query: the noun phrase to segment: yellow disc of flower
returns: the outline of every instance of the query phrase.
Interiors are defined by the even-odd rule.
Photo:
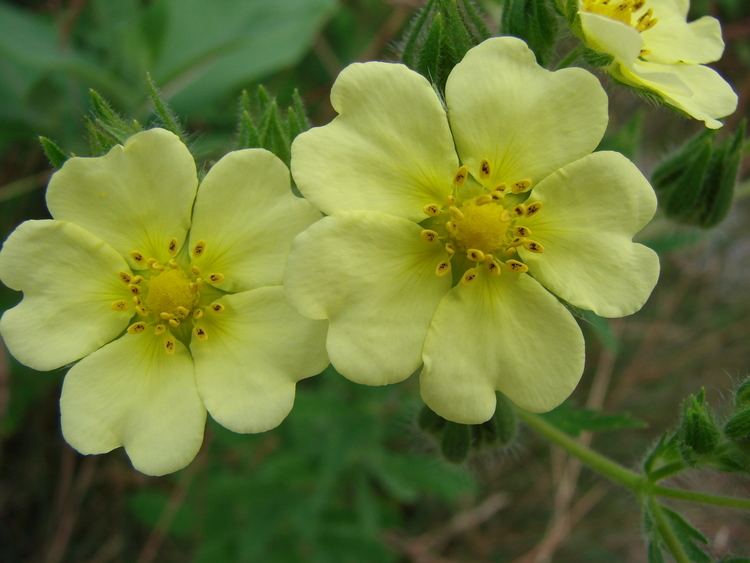
[[[631,239],[654,215],[657,198],[638,168],[617,152],[593,153],[607,125],[607,98],[595,76],[579,68],[550,72],[537,65],[533,53],[517,38],[494,38],[470,50],[448,77],[444,107],[427,80],[404,66],[377,62],[350,65],[338,76],[330,98],[338,115],[331,123],[299,135],[293,145],[292,171],[301,192],[328,215],[295,238],[284,282],[291,302],[306,317],[329,320],[327,348],[333,366],[349,380],[378,386],[402,380],[421,368],[420,383],[422,398],[439,415],[459,423],[480,423],[492,417],[497,389],[525,410],[546,411],[561,403],[576,387],[584,366],[584,341],[574,318],[550,291],[572,304],[611,318],[633,313],[643,305],[657,281],[659,265],[656,253]]]
[[[265,149],[234,151],[215,164],[198,187],[195,163],[187,147],[169,131],[154,129],[136,134],[101,158],[72,158],[52,177],[46,196],[53,221],[26,221],[11,234],[0,252],[0,278],[9,287],[25,292],[22,302],[2,315],[0,331],[10,350],[21,362],[35,369],[50,370],[78,360],[65,377],[61,400],[62,429],[66,440],[83,454],[103,453],[123,445],[135,468],[157,476],[180,469],[194,458],[202,442],[206,410],[221,424],[238,432],[260,432],[277,426],[291,410],[297,381],[320,372],[328,362],[324,347],[326,324],[304,318],[288,305],[281,286],[283,270],[293,237],[321,217],[309,203],[291,194],[288,168]]]
[[[719,60],[724,50],[720,24],[715,18],[707,16],[690,23],[686,21],[690,0],[579,0],[579,15],[585,40],[591,48],[613,56],[613,63],[607,68],[614,78],[630,85],[648,90],[663,98],[666,103],[705,123],[707,127],[714,129],[723,126],[718,119],[734,112],[739,99],[729,84],[715,71],[703,64]]]

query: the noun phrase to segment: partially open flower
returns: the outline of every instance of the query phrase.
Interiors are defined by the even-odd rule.
[[[293,145],[292,172],[303,194],[329,216],[297,236],[290,256],[285,283],[291,302],[307,317],[330,320],[327,347],[334,368],[353,381],[373,385],[402,381],[423,365],[420,378],[421,395],[429,407],[444,418],[461,423],[480,423],[492,417],[498,389],[521,407],[533,411],[551,410],[570,394],[580,379],[584,361],[584,341],[574,318],[549,290],[574,305],[611,318],[634,313],[644,304],[656,282],[659,270],[657,254],[631,239],[651,218],[657,205],[654,192],[637,168],[622,155],[611,152],[592,153],[607,125],[607,98],[595,76],[579,68],[550,72],[537,65],[532,52],[517,38],[494,38],[469,51],[446,82],[447,113],[428,80],[403,66],[376,62],[351,65],[340,74],[330,96],[338,116],[330,124],[301,134]]]
[[[734,112],[737,106],[737,96],[730,86],[715,70],[703,65],[720,59],[724,49],[720,24],[715,18],[706,16],[690,23],[686,21],[690,0],[579,0],[579,15],[584,36],[590,47],[613,57],[609,70],[613,77],[627,84],[653,92],[666,102],[696,119],[704,121],[707,127],[715,129],[723,125],[718,119]]]
[[[199,187],[195,164],[186,146],[169,131],[154,129],[136,134],[101,158],[71,158],[51,179],[46,198],[53,220],[26,221],[11,234],[0,252],[0,278],[7,286],[25,292],[22,302],[2,316],[0,331],[11,352],[23,363],[35,369],[50,370],[83,358],[71,368],[64,380],[61,401],[62,429],[66,440],[83,454],[104,453],[122,445],[136,468],[148,474],[163,474],[182,468],[194,458],[202,442],[206,408],[217,421],[236,432],[260,432],[277,426],[292,408],[297,380],[318,373],[328,363],[324,350],[325,324],[300,317],[286,302],[281,284],[284,264],[293,237],[320,217],[311,205],[291,194],[287,167],[268,151],[256,149],[231,152],[211,168]]]

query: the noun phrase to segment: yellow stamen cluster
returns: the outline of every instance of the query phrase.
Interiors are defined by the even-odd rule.
[[[587,12],[594,13],[619,21],[634,28],[641,33],[655,26],[658,20],[653,17],[653,9],[645,7],[647,0],[583,0],[583,10]]]
[[[183,270],[173,257],[165,265],[153,258],[146,257],[142,252],[135,250],[129,254],[140,274],[136,275],[129,272],[119,272],[118,279],[126,285],[132,296],[133,311],[140,318],[128,327],[127,332],[131,334],[141,334],[152,328],[154,335],[161,338],[164,351],[168,354],[173,354],[176,350],[176,338],[184,340],[191,335],[202,342],[209,338],[205,326],[200,322],[206,311],[219,314],[224,311],[224,305],[217,302],[201,305],[201,288],[206,284],[199,269],[193,265],[188,271]],[[129,311],[129,303],[123,299],[118,299],[112,303],[111,308],[115,311]],[[217,272],[212,272],[205,277],[211,284],[220,284],[224,279],[224,274]],[[199,241],[193,249],[192,254],[196,257],[202,255],[207,247],[205,241]],[[175,238],[168,240],[167,247],[170,256],[174,256],[177,252],[179,244]]]
[[[530,179],[520,179],[508,184],[501,184],[492,188],[485,188],[485,193],[461,201],[461,188],[465,183],[468,171],[463,165],[453,178],[454,194],[443,204],[431,202],[422,207],[427,218],[424,223],[425,228],[421,232],[422,239],[429,243],[442,242],[449,258],[438,263],[435,269],[435,275],[444,276],[451,272],[456,252],[459,251],[463,267],[474,263],[465,270],[460,279],[461,283],[471,283],[477,276],[481,266],[493,275],[500,275],[503,269],[517,273],[524,273],[529,269],[523,262],[511,258],[521,246],[531,252],[544,253],[543,245],[531,238],[532,230],[523,223],[523,219],[537,214],[542,206],[541,202],[530,201],[512,206],[505,201],[506,195],[527,193],[533,185]],[[490,162],[482,160],[479,170],[479,179],[485,182],[490,178]]]

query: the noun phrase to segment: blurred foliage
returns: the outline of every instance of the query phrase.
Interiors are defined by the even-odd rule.
[[[501,408],[490,423],[476,427],[448,426],[421,410],[415,383],[375,390],[350,384],[331,371],[301,383],[294,411],[280,429],[258,436],[234,435],[211,423],[203,452],[189,468],[171,477],[152,479],[134,474],[122,452],[82,460],[60,438],[57,399],[63,370],[40,375],[0,353],[0,561],[130,561],[407,561],[419,556],[469,561],[507,561],[536,548],[554,524],[549,514],[564,477],[558,456],[518,427],[512,410]],[[266,146],[288,161],[288,144],[298,132],[332,117],[327,93],[338,71],[351,61],[372,58],[395,60],[401,53],[410,65],[442,84],[451,67],[475,43],[501,28],[526,37],[542,61],[562,61],[571,46],[563,31],[554,45],[544,29],[564,28],[564,19],[552,24],[552,12],[535,3],[534,26],[525,25],[523,0],[432,1],[419,13],[417,3],[370,0],[223,0],[93,1],[83,2],[1,2],[0,16],[0,233],[4,238],[21,220],[46,217],[42,189],[49,174],[47,160],[57,167],[71,153],[100,153],[131,130],[157,123],[186,130],[193,153],[208,162],[230,146]],[[712,409],[702,391],[684,401],[678,427],[667,431],[684,395],[703,386],[714,395],[746,371],[748,255],[745,186],[721,230],[702,230],[658,221],[642,238],[662,255],[662,280],[646,309],[625,323],[575,311],[587,335],[588,369],[574,397],[545,418],[572,435],[596,431],[597,448],[628,465],[650,446],[643,465],[653,480],[681,478],[695,469],[717,486],[747,492],[747,484],[732,485],[716,470],[747,472],[750,383],[741,383],[729,410]],[[662,561],[667,543],[676,541],[697,562],[725,556],[750,532],[748,521],[708,509],[683,515],[662,504],[646,506],[641,526],[634,503],[622,492],[607,490],[607,502],[595,502],[597,478],[583,473],[579,496],[594,504],[573,527],[555,553],[555,562],[642,561],[641,531],[648,541],[650,561]],[[648,171],[701,128],[610,87],[612,123],[599,149],[619,150]],[[742,0],[691,0],[691,18],[712,12],[723,20],[728,48],[719,68],[747,99],[750,47],[747,31],[750,4]],[[606,412],[582,407],[604,350],[616,357]],[[512,507],[494,519],[481,500],[508,491]],[[11,307],[21,296],[0,287],[0,311]],[[722,136],[730,140],[739,119],[733,119]],[[735,541],[723,547],[715,540],[721,533]],[[459,463],[443,462],[440,452]]]

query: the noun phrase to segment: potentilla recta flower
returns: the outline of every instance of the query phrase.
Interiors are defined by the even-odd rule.
[[[643,305],[657,281],[659,265],[656,253],[631,239],[653,216],[657,202],[653,190],[632,162],[614,151],[590,154],[602,138],[608,120],[606,95],[594,75],[578,68],[550,72],[537,65],[533,53],[517,38],[494,38],[469,51],[447,79],[445,109],[428,80],[402,65],[377,62],[349,65],[333,85],[331,102],[338,115],[330,124],[303,133],[293,144],[292,174],[304,195],[328,215],[294,239],[284,282],[291,302],[306,316],[330,321],[327,346],[332,365],[354,382],[377,385],[402,381],[421,367],[420,390],[426,404],[444,418],[461,423],[480,423],[492,417],[498,389],[524,410],[551,410],[570,394],[581,377],[584,361],[584,340],[575,319],[550,290],[569,303],[609,318],[632,314]]]
[[[706,127],[714,129],[723,126],[718,119],[734,112],[737,106],[738,98],[730,85],[715,71],[703,64],[720,60],[724,50],[720,22],[708,15],[690,23],[686,21],[690,0],[579,0],[579,14],[583,33],[589,47],[614,57],[608,69],[614,78],[624,83],[653,92],[669,104],[694,118],[705,122]]]
[[[46,200],[53,220],[26,221],[9,236],[0,253],[0,280],[25,294],[21,302],[2,316],[0,331],[10,351],[23,363],[38,370],[51,370],[79,360],[65,376],[60,403],[63,437],[82,454],[104,453],[123,445],[136,469],[154,475],[175,471],[192,461],[202,442],[207,410],[222,425],[239,432],[261,432],[277,426],[291,410],[297,381],[320,372],[328,362],[324,351],[325,323],[304,319],[287,304],[281,284],[284,265],[293,237],[320,217],[309,203],[291,194],[288,169],[279,159],[263,149],[230,152],[212,167],[198,187],[197,169],[188,148],[173,134],[159,128],[136,134],[101,158],[70,158],[50,180]]]

